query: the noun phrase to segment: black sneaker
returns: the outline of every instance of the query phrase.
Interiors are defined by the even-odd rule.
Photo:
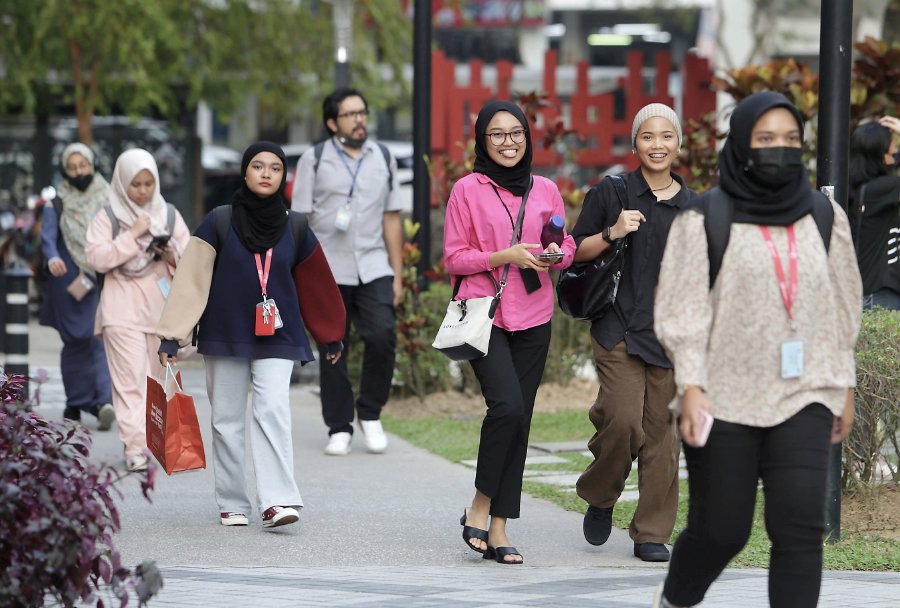
[[[610,536],[612,524],[612,516],[614,507],[604,508],[589,506],[585,514],[583,522],[583,531],[586,541],[591,544],[597,546],[604,544]]]
[[[79,408],[66,406],[64,410],[63,417],[66,420],[70,420],[76,422],[80,422],[81,418],[81,409]]]
[[[634,543],[634,555],[647,562],[668,562],[670,558],[670,553],[668,549],[664,544],[658,543]]]

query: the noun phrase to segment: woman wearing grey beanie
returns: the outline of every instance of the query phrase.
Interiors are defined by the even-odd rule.
[[[590,329],[594,359],[601,387],[588,415],[596,430],[588,445],[595,458],[577,481],[577,494],[589,504],[582,524],[586,541],[593,545],[603,545],[610,536],[613,510],[636,458],[639,464],[639,502],[628,531],[634,543],[634,555],[645,561],[669,561],[667,542],[674,528],[678,497],[678,446],[673,418],[667,407],[675,394],[673,369],[653,331],[654,292],[669,229],[675,217],[695,194],[685,186],[682,178],[671,170],[682,143],[682,129],[677,115],[669,106],[653,102],[637,112],[632,125],[633,153],[641,163],[638,168],[624,175],[605,178],[589,191],[572,234],[578,244],[576,263],[594,260],[621,239],[626,239],[623,270],[614,305],[602,318],[592,320]]]

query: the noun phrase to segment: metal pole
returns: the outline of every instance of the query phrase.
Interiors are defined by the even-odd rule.
[[[850,113],[850,70],[851,64],[853,0],[821,0],[820,59],[817,170],[817,187],[822,190],[833,186],[835,200],[846,209],[848,202],[848,148]],[[840,444],[832,446],[829,458],[828,480],[825,510],[826,520],[826,538],[829,543],[840,541],[840,533],[842,448]]]
[[[4,321],[5,344],[5,360],[4,371],[8,376],[15,373],[30,377],[28,361],[29,344],[28,327],[28,294],[29,280],[32,276],[32,271],[22,264],[17,264],[4,271],[6,288],[5,298],[6,304],[6,317]],[[23,399],[27,400],[29,396],[29,383],[25,382],[23,389]]]
[[[413,195],[413,220],[420,224],[417,239],[421,255],[418,272],[420,280],[431,266],[431,225],[430,221],[431,205],[430,178],[425,160],[430,151],[431,131],[431,66],[432,4],[431,0],[415,0],[414,8],[413,85],[413,148],[414,152]]]
[[[333,0],[333,21],[335,61],[334,68],[335,88],[345,88],[350,86],[350,60],[352,48],[353,0]]]

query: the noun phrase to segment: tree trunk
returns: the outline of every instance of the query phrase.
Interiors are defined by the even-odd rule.
[[[78,140],[89,146],[93,144],[92,122],[94,97],[98,84],[96,64],[91,71],[91,91],[86,90],[85,76],[82,64],[82,46],[72,38],[68,38],[67,43],[69,49],[74,91],[75,110],[78,126]],[[79,2],[73,2],[73,10],[77,12],[79,8]]]

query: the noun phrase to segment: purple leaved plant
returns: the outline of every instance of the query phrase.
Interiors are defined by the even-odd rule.
[[[90,462],[91,434],[81,426],[49,421],[29,410],[39,400],[39,385],[47,376],[39,373],[30,379],[37,387],[31,400],[23,401],[26,378],[19,374],[0,374],[0,535],[0,606],[20,607],[38,607],[46,604],[70,606],[89,601],[99,608],[105,607],[104,597],[121,606],[127,605],[132,593],[142,606],[163,586],[155,562],[146,561],[132,570],[122,566],[112,535],[120,529],[119,513],[115,499],[124,497],[116,486],[131,475],[137,476],[144,496],[149,502],[156,468],[152,465],[145,472],[123,473],[108,465]]]

